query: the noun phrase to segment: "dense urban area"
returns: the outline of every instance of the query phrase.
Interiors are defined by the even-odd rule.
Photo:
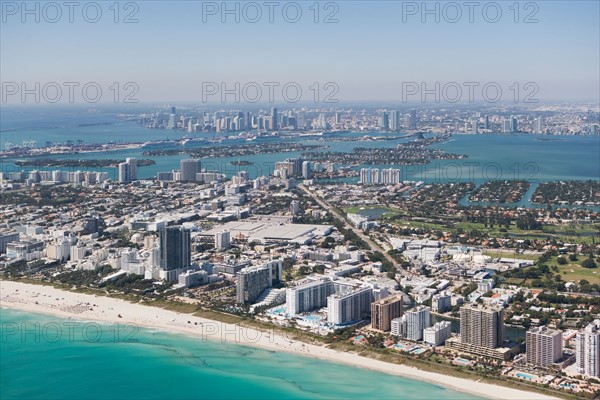
[[[493,113],[376,110],[312,110],[283,112],[207,111],[175,110],[123,117],[150,129],[169,129],[180,133],[237,132],[252,143],[217,147],[226,137],[199,140],[208,145],[181,150],[160,148],[168,142],[95,144],[61,143],[6,145],[0,155],[4,158],[39,156],[14,162],[19,170],[0,173],[0,278],[18,280],[125,299],[178,311],[288,332],[303,340],[347,351],[359,351],[375,358],[458,376],[479,376],[555,395],[593,398],[600,394],[600,180],[541,181],[533,190],[528,179],[491,179],[479,184],[470,181],[436,182],[402,179],[404,166],[466,157],[434,147],[456,134],[538,134],[541,141],[557,135],[598,135],[598,114],[584,109],[566,110],[558,106],[520,113],[511,109]],[[141,147],[148,158],[187,154],[177,169],[157,173],[153,179],[138,179],[139,169],[155,164],[152,159],[63,159],[55,155]],[[292,152],[303,154],[274,161],[271,174],[253,177],[244,168],[250,161],[237,160],[238,171],[232,176],[204,166],[206,159]],[[351,152],[340,152],[328,145],[329,133],[377,132],[367,140],[388,143],[377,149],[363,147],[359,142]],[[256,144],[253,139],[280,136],[321,137],[320,146],[300,142]],[[116,180],[100,168],[116,168]],[[411,139],[393,144],[394,136]],[[531,188],[531,199],[519,204]],[[186,136],[177,141],[195,141]]]

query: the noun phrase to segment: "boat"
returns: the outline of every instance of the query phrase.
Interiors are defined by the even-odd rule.
[[[303,137],[319,137],[323,136],[324,132],[322,131],[316,131],[314,132],[310,132],[302,133],[298,136]]]
[[[173,140],[158,140],[154,141],[148,141],[143,144],[142,147],[148,147],[161,146],[167,144],[172,144],[177,143]]]

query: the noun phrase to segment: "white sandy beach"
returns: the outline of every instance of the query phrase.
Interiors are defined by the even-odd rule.
[[[0,281],[0,306],[70,318],[124,324],[128,323],[168,331],[173,331],[199,337],[205,340],[216,340],[258,347],[263,349],[281,351],[314,357],[332,362],[336,362],[436,384],[455,390],[493,399],[553,399],[554,397],[425,371],[410,367],[382,362],[350,353],[342,352],[293,340],[273,333],[219,322],[149,306],[134,304],[119,299],[62,291],[49,286],[35,285],[9,281]]]

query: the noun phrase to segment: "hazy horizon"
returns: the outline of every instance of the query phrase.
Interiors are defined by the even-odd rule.
[[[471,84],[475,100],[485,102],[483,87],[492,85],[501,90],[499,101],[521,103],[527,94],[539,101],[599,101],[600,83],[600,56],[599,3],[586,1],[518,2],[518,8],[512,3],[477,2],[471,10],[462,3],[432,2],[277,2],[272,11],[261,2],[144,2],[100,3],[99,10],[84,1],[71,11],[60,3],[57,9],[41,3],[27,3],[32,11],[29,15],[20,2],[3,2],[0,28],[2,104],[36,102],[33,94],[22,98],[11,84],[24,85],[24,89],[42,91],[45,85],[56,83],[62,88],[61,102],[69,102],[67,83],[74,82],[73,103],[90,103],[82,97],[81,88],[90,83],[102,90],[99,102],[124,103],[126,97],[141,102],[181,102],[221,103],[220,92],[206,96],[205,84],[225,85],[224,90],[237,90],[241,102],[252,104],[256,96],[252,90],[261,87],[260,102],[268,103],[268,85],[274,81],[275,103],[286,103],[282,89],[287,83],[293,96],[300,89],[299,102],[322,103],[326,95],[339,102],[376,102],[421,103],[419,93],[404,99],[404,85],[425,85],[424,90],[434,90],[439,82],[438,94],[470,104],[468,95]],[[39,101],[48,103],[55,98],[55,88],[49,87]],[[229,94],[225,99],[228,106],[237,104],[235,95]],[[432,93],[424,102],[436,103]],[[240,92],[249,84],[251,94]],[[461,96],[454,95],[457,85],[462,91]],[[452,94],[443,92],[446,85]]]

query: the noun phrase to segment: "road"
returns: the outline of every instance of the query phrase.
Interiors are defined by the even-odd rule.
[[[402,275],[408,275],[408,272],[402,268],[400,264],[392,257],[378,244],[368,236],[364,234],[362,230],[355,227],[350,224],[341,213],[338,212],[335,208],[312,192],[308,188],[301,184],[297,186],[317,202],[321,207],[333,215],[345,225],[346,229],[353,231],[358,236],[368,245],[371,251],[377,251],[383,254],[386,259],[396,267],[398,273]]]

